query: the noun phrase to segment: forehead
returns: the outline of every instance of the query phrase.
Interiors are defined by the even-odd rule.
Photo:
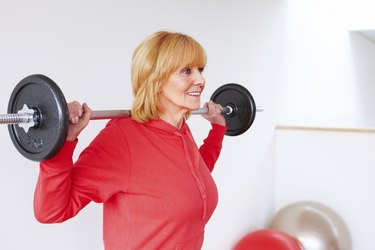
[[[206,54],[202,47],[194,44],[189,44],[189,45],[176,48],[175,54],[175,58],[176,62],[180,62],[178,64],[179,67],[186,66],[191,66],[204,67],[206,63]]]

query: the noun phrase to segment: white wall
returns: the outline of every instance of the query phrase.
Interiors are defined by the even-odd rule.
[[[262,227],[273,212],[273,130],[280,86],[281,61],[285,20],[285,1],[272,0],[252,1],[229,0],[191,1],[154,1],[150,0],[128,1],[71,0],[53,1],[1,0],[0,5],[0,60],[1,76],[0,108],[6,113],[9,96],[16,83],[29,74],[39,73],[46,74],[59,84],[68,100],[76,99],[87,102],[95,109],[130,108],[131,94],[129,70],[131,54],[138,43],[151,33],[161,29],[181,31],[190,34],[202,43],[207,50],[209,59],[205,74],[208,83],[205,95],[207,100],[215,89],[224,83],[237,82],[247,87],[253,94],[257,102],[268,110],[258,115],[250,131],[238,138],[226,138],[223,153],[214,174],[220,193],[219,205],[207,228],[204,249],[229,249],[244,234],[252,229]],[[91,204],[75,218],[62,224],[52,225],[41,225],[34,219],[32,207],[33,192],[37,178],[38,165],[23,158],[14,150],[4,125],[0,132],[0,147],[2,160],[0,178],[0,249],[56,249],[85,250],[102,249],[101,205]],[[82,137],[77,151],[81,150],[103,126],[103,121],[92,122]],[[194,117],[189,122],[199,144],[209,127],[201,118]]]
[[[370,45],[366,39],[352,31],[367,29],[375,29],[375,17],[371,11],[375,6],[374,1],[361,0],[357,1],[319,0],[288,0],[286,33],[284,70],[283,85],[281,95],[281,110],[278,116],[278,123],[287,124],[330,126],[374,126],[374,108],[374,98],[371,98],[374,88],[370,83],[374,78],[374,72],[371,67],[375,59],[375,51],[374,44]]]
[[[373,34],[375,29],[370,30],[350,31],[351,50],[354,75],[354,81],[357,87],[360,103],[358,108],[357,113],[360,126],[375,126],[375,100],[374,96],[375,90],[375,75],[374,71],[375,59],[375,42]]]

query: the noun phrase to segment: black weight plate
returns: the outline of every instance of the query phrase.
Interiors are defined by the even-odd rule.
[[[256,111],[256,107],[254,99],[248,90],[244,87],[238,84],[233,83],[229,83],[220,87],[215,91],[211,97],[211,100],[223,106],[231,106],[233,110],[232,114],[228,115],[224,115],[228,129],[226,135],[232,136],[236,136],[241,134],[248,130],[252,124],[255,118]]]
[[[27,133],[20,127],[16,124],[8,125],[9,132],[14,145],[23,156],[34,161],[42,161],[50,158],[57,153],[65,141],[68,129],[68,112],[65,99],[59,87],[49,78],[43,75],[31,75],[20,81],[16,86],[11,95],[8,106],[8,113],[17,113],[26,104],[29,109],[37,109],[41,114],[41,121],[38,126],[30,128]]]

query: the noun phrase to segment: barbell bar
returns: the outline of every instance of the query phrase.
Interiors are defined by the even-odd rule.
[[[41,161],[49,159],[55,155],[60,149],[65,141],[68,130],[69,123],[67,103],[61,90],[56,83],[45,75],[37,74],[25,77],[17,84],[12,93],[8,105],[8,114],[0,115],[0,124],[7,124],[10,136],[14,145],[21,154],[28,159],[35,161]],[[239,84],[229,83],[218,88],[210,98],[216,103],[220,104],[224,107],[221,112],[225,117],[228,128],[226,134],[232,136],[240,135],[249,129],[253,122],[257,111],[263,111],[262,107],[256,107],[254,99],[248,90]],[[90,120],[110,119],[127,117],[131,116],[130,110],[94,110]],[[208,113],[208,109],[204,107],[193,111],[192,114],[204,114]]]
[[[40,119],[40,114],[36,113],[35,110],[29,109],[26,104],[21,111],[20,109],[17,114],[0,114],[0,124],[6,124],[10,125],[13,124],[17,124],[22,127],[27,134],[29,127],[35,127],[39,123]],[[131,116],[131,110],[94,110],[89,120],[96,120],[111,119],[122,118]],[[231,106],[226,106],[221,109],[221,114],[226,115],[230,115],[235,111]],[[203,107],[198,109],[191,112],[191,114],[195,115],[202,114],[206,114],[209,112],[208,108]],[[263,107],[257,107],[255,111],[259,112],[263,111]],[[22,126],[22,124],[31,124],[26,127]]]

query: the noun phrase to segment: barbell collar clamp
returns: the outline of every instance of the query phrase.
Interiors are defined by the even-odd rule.
[[[22,109],[17,112],[18,113],[12,114],[1,114],[0,117],[0,124],[6,124],[10,125],[12,124],[16,124],[20,127],[27,133],[31,127],[36,127],[41,124],[40,123],[41,119],[41,115],[39,111],[36,109],[31,109],[25,104],[24,104]]]

